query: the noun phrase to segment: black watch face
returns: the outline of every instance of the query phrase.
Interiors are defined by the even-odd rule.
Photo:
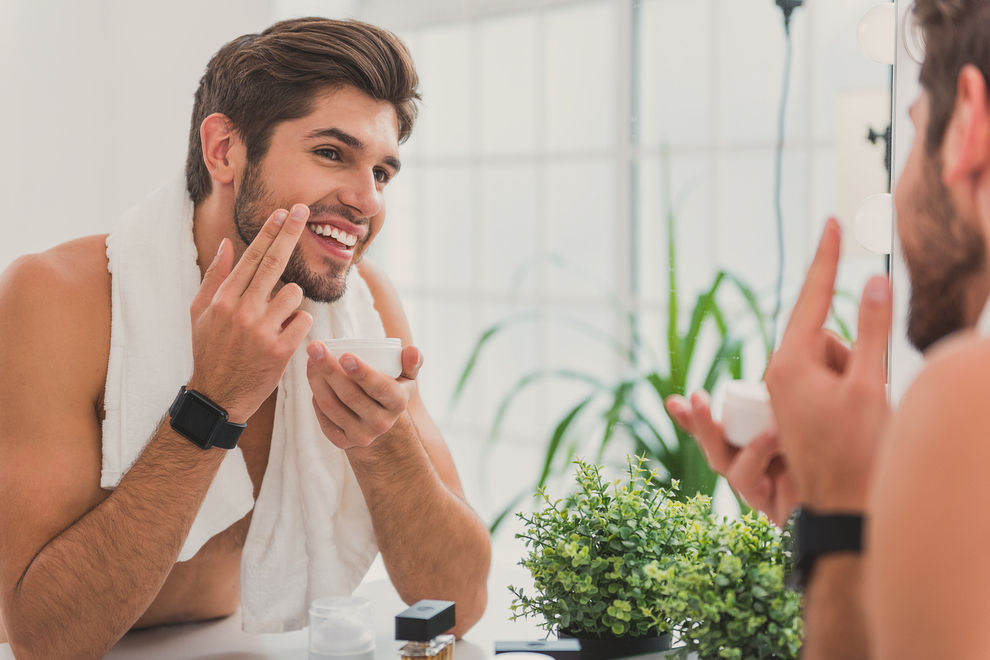
[[[170,420],[173,428],[186,437],[204,448],[208,446],[213,432],[217,424],[223,420],[222,414],[214,407],[188,391],[181,402],[176,414]]]

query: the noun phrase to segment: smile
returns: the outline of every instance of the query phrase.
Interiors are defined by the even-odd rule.
[[[332,238],[344,246],[350,248],[357,244],[358,238],[357,236],[346,232],[334,226],[327,224],[308,224],[309,230],[318,235],[328,238]]]

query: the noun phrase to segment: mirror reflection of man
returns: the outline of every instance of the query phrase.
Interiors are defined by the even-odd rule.
[[[889,409],[884,390],[884,361],[891,316],[890,290],[882,276],[867,283],[860,307],[858,342],[849,350],[823,329],[830,305],[839,256],[839,230],[835,221],[828,222],[783,339],[766,374],[778,429],[739,451],[726,444],[704,393],[667,401],[672,415],[698,438],[710,461],[751,503],[782,525],[797,505],[818,519],[851,520],[865,513],[864,554],[852,548],[818,555],[807,576],[805,658],[990,658],[990,578],[983,568],[990,539],[990,519],[980,507],[988,498],[990,367],[990,271],[987,266],[990,219],[990,4],[979,0],[916,0],[913,12],[925,35],[926,51],[920,78],[922,92],[910,111],[916,136],[895,193],[900,243],[911,281],[908,339],[926,355],[926,365],[894,411]]]
[[[275,436],[289,428],[283,444],[279,439],[279,486],[289,499],[328,508],[326,520],[308,521],[333,542],[300,549],[304,556],[326,551],[328,559],[313,558],[311,571],[337,571],[343,581],[330,586],[349,592],[378,550],[400,596],[409,603],[426,597],[456,601],[459,635],[478,620],[487,602],[485,588],[491,550],[486,528],[466,504],[454,463],[416,388],[421,353],[414,346],[398,296],[386,274],[362,256],[385,220],[385,189],[399,170],[399,143],[408,137],[415,117],[418,79],[410,57],[394,34],[357,22],[299,18],[224,45],[210,63],[195,97],[186,178],[158,196],[188,211],[177,216],[146,202],[108,236],[91,236],[19,259],[0,278],[0,641],[8,641],[17,657],[100,657],[131,628],[231,615],[240,605],[243,585],[241,558],[261,513],[247,511],[275,488]],[[110,385],[117,351],[122,351],[120,373],[168,390],[167,400],[154,402],[148,436],[121,438],[137,447],[111,488],[100,482],[108,477],[107,431],[129,412],[120,409],[148,404],[131,381]],[[321,342],[315,328],[369,328],[380,336],[401,337],[402,375],[393,379],[350,355],[337,360]],[[248,510],[238,512],[238,520],[204,537],[199,547],[188,547],[200,515],[215,503],[220,511],[227,504],[210,486],[237,455],[247,485]],[[187,347],[174,355],[140,335],[122,347],[115,316],[117,310],[147,327],[148,319],[179,317],[186,324],[182,337],[165,337]],[[300,474],[323,468],[307,456],[337,461],[323,500],[297,485],[286,461],[297,460]],[[290,507],[265,514],[275,533],[256,544],[260,556],[285,542],[296,517],[314,513]],[[162,310],[164,297],[136,298],[130,289],[170,294],[191,271],[192,287],[185,302],[174,309]],[[313,428],[319,441],[294,455],[294,429]],[[304,596],[315,582],[265,586],[274,600],[285,590],[300,587]],[[173,382],[158,383],[174,363],[188,362],[189,370]],[[299,409],[292,409],[289,379],[297,375]],[[265,626],[301,627],[299,601],[294,619]],[[188,245],[188,264],[170,252],[174,245]],[[149,335],[170,333],[151,322]]]

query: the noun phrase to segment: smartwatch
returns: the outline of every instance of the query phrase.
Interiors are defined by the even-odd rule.
[[[790,577],[791,584],[802,589],[806,587],[816,560],[826,555],[845,552],[859,554],[862,550],[862,538],[864,518],[862,514],[820,514],[801,507],[797,512],[794,529],[794,570]]]
[[[227,411],[201,393],[182,386],[178,394],[169,409],[170,425],[175,431],[189,440],[199,448],[205,450],[214,447],[230,450],[235,447],[242,432],[246,428],[246,424],[238,424],[229,421]]]

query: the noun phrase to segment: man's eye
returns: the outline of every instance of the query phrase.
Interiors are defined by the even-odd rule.
[[[328,160],[340,160],[339,152],[335,149],[325,148],[321,148],[323,149],[318,149],[314,152],[319,156]]]
[[[387,183],[390,179],[390,175],[386,170],[380,169],[376,169],[374,173],[376,181],[380,183]]]

